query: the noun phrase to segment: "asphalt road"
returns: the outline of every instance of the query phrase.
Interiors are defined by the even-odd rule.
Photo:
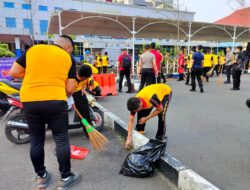
[[[204,87],[205,93],[201,94],[199,91],[195,92],[189,92],[190,86],[184,85],[184,82],[178,82],[174,80],[169,80],[168,84],[173,88],[173,97],[167,115],[167,128],[168,142],[167,151],[173,156],[217,186],[222,189],[231,190],[245,190],[250,189],[250,120],[250,112],[245,105],[245,101],[250,95],[250,75],[242,75],[241,91],[231,91],[232,85],[226,85],[216,86],[216,77],[212,78],[209,83],[204,83]],[[106,97],[98,100],[100,104],[107,108],[127,122],[129,114],[126,107],[126,100],[135,94],[120,93],[115,97]],[[145,135],[151,138],[154,138],[157,126],[157,119],[153,118],[147,123]],[[123,90],[124,92],[128,89],[124,86]]]
[[[81,182],[69,189],[76,190],[121,190],[126,190],[137,189],[150,190],[154,189],[159,190],[176,190],[176,187],[167,180],[161,173],[156,170],[155,174],[151,177],[142,179],[127,177],[118,174],[128,153],[123,147],[121,143],[121,139],[110,129],[106,128],[103,133],[110,141],[105,151],[101,152],[94,151],[88,141],[82,137],[82,129],[72,130],[69,133],[71,145],[72,144],[79,146],[85,147],[92,150],[84,160],[72,160],[72,171],[75,172],[80,173],[82,177]],[[15,145],[7,140],[4,134],[4,123],[1,121],[0,128],[2,129],[0,132],[0,164],[1,162],[0,172],[1,176],[0,185],[0,190],[35,190],[35,175],[29,156],[29,144],[19,145]],[[51,173],[52,177],[48,190],[56,189],[55,187],[56,181],[59,177],[58,166],[56,158],[53,153],[54,147],[55,147],[52,135],[49,131],[46,137],[45,152],[46,156],[45,163],[49,172]]]

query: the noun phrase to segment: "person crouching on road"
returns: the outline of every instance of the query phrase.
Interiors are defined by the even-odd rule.
[[[130,112],[128,128],[128,134],[127,139],[125,144],[125,148],[129,148],[132,144],[132,132],[134,125],[134,121],[136,112],[138,112],[137,117],[137,119],[136,130],[142,134],[144,133],[144,130],[146,122],[150,119],[158,115],[158,129],[156,135],[156,139],[163,141],[168,139],[165,135],[166,131],[166,115],[165,117],[171,98],[172,94],[172,90],[168,85],[162,84],[153,84],[143,88],[135,97],[130,98],[127,102],[127,107]],[[156,108],[151,114],[151,112],[154,107]]]
[[[88,79],[83,87],[85,90],[94,96],[101,96],[101,91],[100,84],[92,78],[88,78]]]
[[[92,75],[92,71],[90,66],[86,65],[82,65],[78,68],[76,76],[76,85],[75,83],[76,88],[74,93],[72,94],[73,100],[74,98],[75,105],[77,109],[83,117],[84,118],[91,124],[92,123],[89,111],[88,102],[88,100],[86,94],[82,92],[83,86],[91,75]],[[87,136],[88,138],[88,135],[84,126],[83,127],[83,131],[86,137]]]

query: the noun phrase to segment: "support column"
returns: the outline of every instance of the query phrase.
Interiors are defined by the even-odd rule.
[[[58,14],[59,28],[59,34],[62,35],[62,29],[61,16],[61,12],[60,10]]]
[[[189,27],[188,40],[188,56],[190,53],[191,39],[192,36],[191,31],[192,27],[192,23],[190,21],[189,23]]]
[[[134,61],[135,53],[135,33],[136,35],[135,28],[135,19],[137,18],[132,18],[133,23],[132,38],[132,72],[134,75],[134,66],[135,62],[134,64],[135,59]]]
[[[234,51],[235,46],[235,42],[237,38],[236,35],[237,26],[234,26],[234,34],[232,40],[233,38],[233,44],[232,51]]]
[[[20,57],[21,55],[21,49],[20,42],[20,38],[16,36],[15,39],[15,48],[16,50],[15,51],[16,57]]]

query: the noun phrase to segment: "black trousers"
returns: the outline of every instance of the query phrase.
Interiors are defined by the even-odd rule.
[[[198,68],[196,69],[192,69],[191,73],[191,77],[192,81],[191,80],[192,88],[194,91],[196,88],[196,84],[195,79],[197,79],[200,90],[201,88],[202,90],[203,86],[201,78],[202,72],[202,68]]]
[[[94,95],[97,96],[101,96],[101,89],[98,85],[94,90],[93,88]]]
[[[226,71],[227,78],[227,82],[230,82],[231,80],[231,72],[232,66],[230,65],[225,67]]]
[[[122,91],[122,84],[124,76],[126,77],[128,87],[128,91],[131,92],[132,89],[131,88],[130,72],[130,70],[122,70],[121,72],[120,70],[119,79],[119,91]]]
[[[98,74],[102,74],[103,70],[102,71],[102,67],[97,67],[98,71]]]
[[[59,164],[59,168],[62,178],[66,178],[70,176],[71,172],[70,155],[70,147],[68,135],[68,124],[67,101],[41,101],[39,102],[27,102],[23,103],[25,115],[27,120],[30,132],[31,140],[30,155],[31,159],[34,169],[38,176],[44,176],[46,169],[44,163],[44,159],[45,155],[44,153],[45,131],[45,124],[48,124],[48,127],[51,129],[56,146],[57,158]]]
[[[189,84],[190,78],[191,72],[190,74],[190,69],[187,69],[186,78],[186,84]]]
[[[232,71],[233,81],[233,88],[235,89],[239,89],[240,88],[240,84],[241,80],[240,79],[242,71],[240,70],[234,70]]]
[[[153,75],[152,80],[152,84],[161,83],[161,73],[158,73],[158,75],[156,78],[155,74]]]
[[[147,86],[153,83],[153,79],[154,75],[153,70],[152,68],[142,68],[141,73],[141,82],[139,88],[139,92],[145,85]]]
[[[107,73],[108,66],[104,66],[102,67],[104,75],[106,73]]]
[[[74,98],[75,105],[77,109],[83,117],[84,118],[91,124],[92,124],[92,123],[89,111],[88,100],[86,95],[81,93],[83,92],[80,90],[72,94],[73,100]],[[83,127],[83,131],[86,136],[88,136],[86,130],[84,126]]]
[[[209,77],[206,75],[209,70],[210,72],[211,67],[204,67],[203,70],[203,75],[206,79],[207,83],[209,81]]]
[[[178,78],[179,81],[184,80],[184,73],[179,73],[179,80]]]
[[[166,81],[166,79],[163,73],[163,68],[161,68],[160,78],[164,81],[162,82],[165,83]]]
[[[156,139],[163,139],[161,138],[165,137],[166,131],[166,113],[171,99],[172,93],[169,95],[164,96],[163,101],[162,99],[163,113],[162,111],[159,115],[158,113],[158,129],[156,135]],[[136,128],[134,128],[138,131],[144,131],[145,129],[145,125],[147,124],[139,124],[139,120],[143,117],[147,117],[151,112],[153,108],[149,108],[151,109],[144,109],[138,112],[137,115],[137,121]]]

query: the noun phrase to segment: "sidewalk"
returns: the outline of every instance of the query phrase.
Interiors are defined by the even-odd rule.
[[[143,179],[126,177],[118,174],[125,159],[128,153],[124,148],[119,137],[110,129],[106,127],[103,133],[110,141],[109,145],[107,146],[107,150],[100,152],[93,151],[89,142],[82,138],[81,134],[82,130],[71,130],[69,133],[71,144],[74,144],[78,146],[82,146],[90,149],[91,151],[85,160],[72,160],[72,171],[81,173],[82,178],[81,182],[70,189],[81,190],[126,190],[136,189],[151,190],[174,190],[177,188],[169,182],[160,172],[156,171],[153,177]],[[29,144],[21,145],[17,145],[13,144],[7,140],[4,134],[4,123],[0,124],[1,129],[0,136],[0,160],[1,166],[0,171],[1,175],[0,188],[6,190],[30,190],[35,189],[35,183],[32,181],[35,177],[29,156]],[[46,146],[45,150],[46,158],[46,165],[48,170],[52,175],[51,183],[47,189],[50,190],[55,189],[55,183],[59,176],[56,158],[53,154],[54,144],[51,133],[49,132],[46,137]]]

